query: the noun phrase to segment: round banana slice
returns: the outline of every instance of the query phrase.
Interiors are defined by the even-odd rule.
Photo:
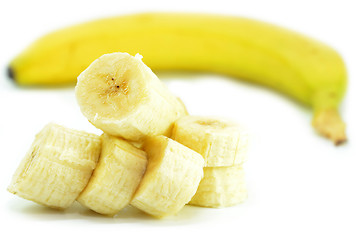
[[[203,176],[203,167],[204,161],[201,155],[190,149],[164,136],[148,138],[143,146],[148,155],[149,161],[144,177],[139,186],[131,203],[132,205],[149,214],[159,218],[175,214],[181,210],[184,205],[188,203],[196,192],[199,183]]]
[[[129,204],[143,176],[147,163],[147,157],[145,152],[139,149],[122,139],[103,134],[102,137],[102,152],[97,166],[87,186],[76,200],[84,206],[89,208],[99,213],[107,215],[114,215]]]
[[[49,124],[36,135],[35,139],[30,149],[16,171],[8,190],[12,193],[26,199],[54,208],[65,208],[70,206],[76,199],[87,184],[96,165],[101,151],[101,141],[99,136],[80,131],[70,129],[54,124]]]
[[[231,206],[236,204],[241,203],[247,198],[247,192],[244,179],[244,171],[241,164],[236,166],[226,167],[204,167],[204,177],[201,181],[199,185],[198,189],[196,193],[193,197],[189,204],[204,207],[218,208]]]
[[[184,116],[175,122],[171,138],[201,154],[205,158],[205,167],[230,166],[244,163],[246,157],[248,142],[248,136],[245,130],[236,123],[229,120],[212,117],[188,116]]]
[[[137,55],[134,57],[126,53],[111,53],[102,56],[96,60],[85,70],[78,77],[78,81],[75,90],[78,103],[82,112],[93,125],[111,135],[118,136],[131,141],[141,141],[145,136],[166,135],[170,135],[173,122],[179,118],[187,114],[185,107],[181,101],[171,93],[161,81],[157,77],[141,60],[141,56]]]

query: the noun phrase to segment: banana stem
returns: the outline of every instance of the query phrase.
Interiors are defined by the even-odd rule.
[[[322,135],[330,139],[334,142],[335,145],[339,145],[345,142],[347,139],[345,131],[346,126],[345,125],[339,114],[337,109],[336,109],[330,108],[332,109],[321,109],[315,112],[312,122],[313,127]]]

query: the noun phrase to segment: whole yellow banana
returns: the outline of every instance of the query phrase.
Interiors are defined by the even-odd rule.
[[[179,70],[212,72],[224,74],[268,86],[284,93],[313,108],[314,112],[313,124],[318,131],[338,144],[346,141],[345,126],[338,113],[338,106],[342,99],[346,88],[347,79],[345,66],[339,54],[331,48],[322,43],[286,29],[262,22],[244,18],[201,14],[143,13],[98,20],[66,28],[49,34],[37,40],[10,63],[9,73],[19,85],[42,85],[75,83],[77,77],[93,60],[106,53],[115,52],[141,53],[144,57],[144,61],[152,70]]]

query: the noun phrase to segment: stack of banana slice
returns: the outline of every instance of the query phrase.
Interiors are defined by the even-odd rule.
[[[220,118],[210,117],[185,116],[175,122],[172,135],[173,139],[201,154],[205,159],[204,177],[200,183],[198,189],[189,204],[205,207],[225,207],[234,205],[242,202],[246,199],[247,195],[244,178],[244,171],[242,165],[246,158],[248,139],[246,131],[237,124],[229,120]]]
[[[142,61],[138,54],[134,57],[126,53],[114,53],[101,56],[79,75],[76,90],[76,95],[81,111],[93,125],[102,130],[104,134],[100,136],[70,129],[54,124],[47,125],[36,137],[29,151],[15,173],[8,190],[19,196],[50,207],[62,209],[68,207],[76,200],[84,206],[101,214],[113,216],[129,204],[155,217],[160,218],[178,213],[187,203],[207,207],[222,207],[229,206],[242,202],[246,197],[243,167],[247,143],[247,137],[244,130],[234,123],[223,119],[189,116],[182,101],[173,95],[157,77]]]

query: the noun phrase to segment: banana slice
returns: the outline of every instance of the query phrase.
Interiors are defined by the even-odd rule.
[[[99,136],[80,131],[70,129],[54,124],[48,124],[37,134],[33,143],[30,149],[16,171],[9,187],[8,191],[26,199],[54,208],[66,208],[72,204],[86,185],[97,163],[101,149],[101,141]]]
[[[190,201],[192,197],[196,192],[199,183],[203,176],[203,167],[204,161],[201,155],[186,147],[164,136],[158,136],[146,140],[144,147],[149,157],[149,161],[145,175],[139,186],[131,203],[132,205],[149,214],[159,218],[175,214],[182,209],[184,205]]]
[[[247,192],[244,179],[244,171],[242,165],[235,165],[237,166],[225,167],[204,167],[204,177],[201,181],[199,185],[198,189],[196,193],[193,197],[189,204],[203,207],[207,207],[218,208],[231,206],[243,202],[247,197]]]
[[[185,116],[175,122],[171,138],[201,154],[205,160],[205,166],[208,167],[229,166],[241,164],[243,163],[246,157],[248,142],[248,137],[245,130],[235,123],[225,119],[211,117],[189,116]]]
[[[88,184],[78,198],[77,201],[83,205],[99,213],[109,215],[113,215],[117,213],[127,205],[128,205],[142,178],[147,165],[147,157],[145,152],[133,146],[129,143],[122,139],[103,134],[102,137],[102,152],[97,166]]]
[[[84,71],[79,75],[76,90],[76,95],[78,103],[82,112],[93,125],[111,135],[118,136],[131,141],[141,141],[145,136],[166,135],[170,135],[173,122],[179,118],[187,114],[185,107],[181,101],[170,92],[151,70],[141,61],[141,57],[137,55],[134,57],[126,53],[111,53],[102,56],[96,60]]]

